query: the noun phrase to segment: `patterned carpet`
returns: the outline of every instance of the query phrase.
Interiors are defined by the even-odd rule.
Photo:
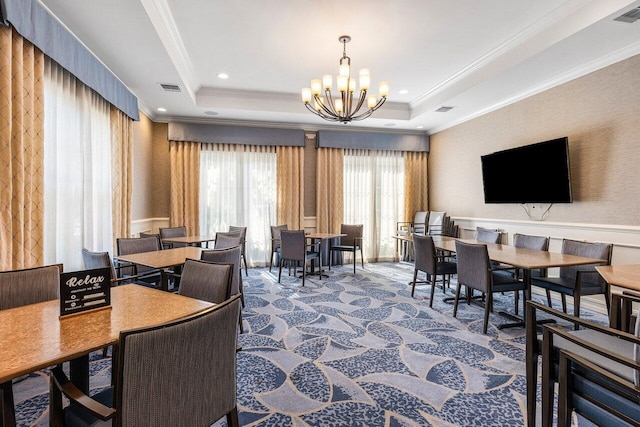
[[[499,330],[494,326],[509,320],[496,314],[491,315],[488,335],[482,335],[482,306],[460,304],[457,320],[452,317],[453,304],[442,301],[443,291],[437,288],[432,310],[428,305],[428,286],[418,284],[415,298],[411,298],[408,284],[414,272],[410,264],[378,263],[368,264],[354,275],[350,266],[332,268],[327,279],[308,279],[303,289],[299,278],[283,273],[282,284],[277,284],[277,270],[252,269],[244,280],[246,307],[244,311],[245,331],[240,340],[243,349],[238,355],[238,406],[241,425],[254,426],[523,426],[525,413],[524,328]],[[47,426],[47,380],[45,372],[39,372],[14,385],[20,426]],[[92,356],[92,388],[101,388],[109,383],[110,362],[97,353]],[[497,294],[494,311],[513,311],[513,296]],[[593,319],[602,320],[598,314],[590,314]]]

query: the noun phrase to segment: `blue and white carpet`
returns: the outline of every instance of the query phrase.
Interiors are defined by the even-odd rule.
[[[452,317],[453,305],[442,301],[444,294],[440,288],[436,289],[433,309],[429,309],[429,286],[417,285],[415,298],[410,297],[413,268],[410,264],[378,263],[368,264],[354,275],[351,266],[333,267],[327,279],[308,278],[303,289],[300,279],[283,271],[282,284],[277,284],[277,270],[251,269],[248,277],[243,277],[246,306],[244,310],[244,332],[239,339],[243,349],[238,355],[237,396],[241,426],[388,426],[521,426],[525,425],[526,399],[524,328],[497,330],[496,325],[510,321],[496,314],[491,314],[488,334],[482,334],[483,307],[460,303],[457,319]],[[38,372],[14,386],[19,426],[47,426],[47,373]],[[92,356],[92,388],[101,388],[109,383],[110,362],[97,353]],[[495,311],[513,311],[513,296],[496,294]],[[604,320],[600,314],[586,314],[597,320]],[[452,296],[453,286],[446,296]]]

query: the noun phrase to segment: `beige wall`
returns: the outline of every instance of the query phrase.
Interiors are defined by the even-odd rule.
[[[495,151],[561,137],[568,135],[573,195],[574,202],[570,204],[555,204],[546,220],[556,222],[622,225],[638,225],[640,217],[640,135],[638,123],[640,116],[640,60],[638,55],[501,109],[431,136],[431,150],[429,158],[429,204],[431,210],[445,210],[452,216],[514,220],[529,220],[521,206],[516,204],[484,204],[480,156]],[[544,164],[535,170],[522,170],[534,181],[539,174],[544,174]]]
[[[155,123],[142,113],[140,113],[140,121],[133,123],[132,136],[134,146],[133,151],[133,184],[132,207],[132,221],[146,220],[153,218],[165,218],[169,216],[169,200],[170,196],[169,189],[170,182],[169,165],[169,153],[167,137],[167,125],[163,123]]]

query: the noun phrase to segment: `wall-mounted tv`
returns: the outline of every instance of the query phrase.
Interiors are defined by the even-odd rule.
[[[572,203],[572,198],[568,146],[568,137],[556,139],[492,153],[481,156],[484,193],[485,203]]]

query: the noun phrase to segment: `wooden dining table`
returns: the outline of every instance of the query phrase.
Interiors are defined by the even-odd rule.
[[[609,285],[621,288],[625,291],[632,291],[636,296],[640,290],[640,264],[633,264],[631,265],[617,265],[595,266],[596,270]],[[619,293],[611,292],[610,299],[611,297],[610,310],[610,327],[627,332],[634,333],[633,329],[633,325],[628,324],[627,321],[630,317],[632,310],[631,300],[619,297]]]
[[[525,299],[530,299],[531,295],[531,271],[539,269],[547,269],[551,268],[581,265],[598,264],[607,262],[601,259],[591,258],[555,252],[536,250],[495,243],[489,243],[472,239],[462,239],[445,236],[433,236],[434,246],[439,250],[447,252],[456,253],[455,241],[476,244],[483,244],[487,246],[489,258],[492,261],[522,269],[524,273],[523,280],[526,285],[525,295]],[[503,328],[517,326],[524,326],[524,318],[512,324],[506,324],[500,326]],[[403,241],[412,242],[412,236],[397,236],[396,238]]]
[[[111,303],[108,307],[60,317],[60,303],[58,299],[0,311],[0,384],[8,382],[23,375],[66,362],[71,361],[71,381],[86,393],[89,388],[89,353],[118,343],[121,331],[158,325],[197,313],[215,304],[134,284],[115,286],[111,290]],[[3,408],[2,418],[6,426],[15,424],[15,408]]]
[[[171,237],[162,239],[162,243],[177,244],[184,244],[188,246],[199,246],[203,243],[206,243],[205,247],[208,247],[208,243],[215,241],[215,236],[205,235],[189,235],[191,236],[175,237]]]
[[[312,243],[319,242],[319,251],[322,257],[322,251],[323,241],[328,241],[328,255],[329,265],[331,262],[331,243],[333,238],[344,237],[348,234],[340,233],[325,233],[313,232],[311,233],[306,233],[305,236],[307,239],[311,240]],[[313,268],[313,263],[312,265],[312,269],[310,274],[316,274],[322,277],[329,277],[325,274],[320,269],[317,273]]]
[[[177,248],[123,255],[119,255],[113,258],[121,262],[141,265],[159,270],[161,275],[161,283],[160,288],[163,290],[169,290],[169,276],[171,268],[183,265],[187,259],[200,259],[202,248],[191,246]]]

